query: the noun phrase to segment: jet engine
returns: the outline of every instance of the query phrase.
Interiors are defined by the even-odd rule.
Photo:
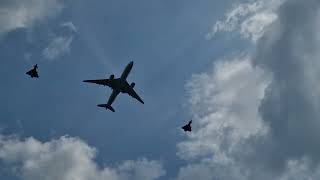
[[[130,88],[134,88],[135,84],[133,81],[130,86],[132,87]]]
[[[113,74],[111,75],[110,76],[111,81],[113,78],[114,80],[114,75]]]

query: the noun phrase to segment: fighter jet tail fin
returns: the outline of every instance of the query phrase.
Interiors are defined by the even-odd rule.
[[[114,108],[110,105],[106,104],[99,104],[96,106],[101,107],[111,110],[113,112],[115,112]]]

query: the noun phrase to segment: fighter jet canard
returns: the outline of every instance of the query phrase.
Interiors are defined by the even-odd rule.
[[[130,85],[126,80],[133,66],[133,61],[131,61],[126,67],[123,72],[120,78],[115,78],[113,74],[112,75],[111,74],[109,79],[86,80],[82,81],[84,82],[93,83],[110,87],[113,90],[107,102],[107,104],[99,104],[96,106],[101,107],[111,110],[113,112],[115,112],[114,108],[111,106],[114,101],[119,93],[125,93],[129,95],[137,100],[141,103],[144,104],[143,100],[140,98],[133,88],[134,88],[135,84],[133,81]]]
[[[191,132],[192,130],[191,123],[192,125],[192,120],[190,120],[187,125],[186,125],[181,128],[185,131],[187,131]]]
[[[37,71],[38,65],[36,65],[38,64],[34,65],[33,69],[32,69],[25,73],[28,75],[32,78],[39,78],[38,72]]]

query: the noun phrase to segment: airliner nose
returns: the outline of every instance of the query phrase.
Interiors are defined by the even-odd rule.
[[[132,61],[128,64],[133,65],[134,62]]]

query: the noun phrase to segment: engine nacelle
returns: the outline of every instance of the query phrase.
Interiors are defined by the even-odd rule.
[[[114,75],[113,74],[111,75],[110,76],[111,81],[113,78],[114,80]]]
[[[130,86],[132,87],[130,88],[134,88],[135,87],[135,83],[133,81]]]

